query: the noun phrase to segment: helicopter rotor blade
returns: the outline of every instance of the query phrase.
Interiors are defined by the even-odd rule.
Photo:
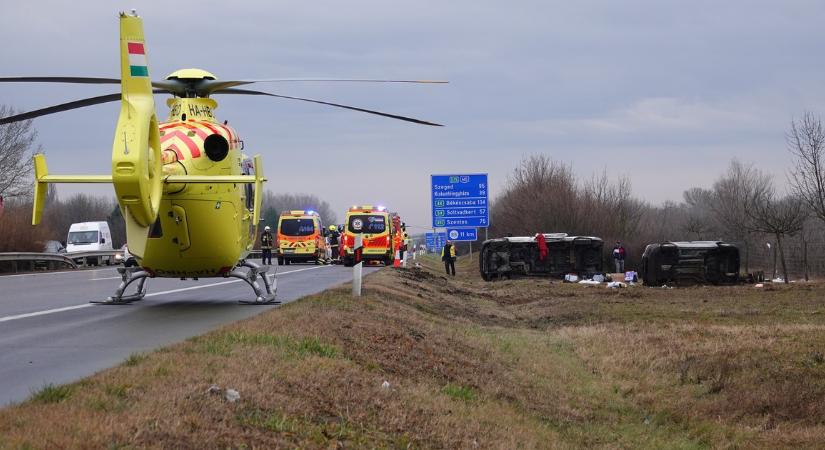
[[[441,84],[448,83],[448,81],[432,80],[403,80],[381,79],[356,79],[334,78],[279,78],[275,79],[262,79],[240,80],[204,80],[200,81],[197,88],[200,95],[208,95],[213,92],[238,86],[256,83],[281,82],[342,82],[365,83],[398,83],[421,84]]]
[[[272,97],[296,100],[342,108],[386,117],[409,122],[440,127],[445,125],[408,117],[372,110],[313,99],[275,94],[259,91],[229,88],[212,92],[215,94],[230,94],[251,95],[268,96]]]
[[[0,118],[0,125],[27,120],[42,116],[99,104],[122,100],[122,93],[116,93],[82,99],[57,105],[47,107],[32,111],[22,113],[11,116]],[[166,90],[154,90],[154,93],[166,93]]]
[[[59,83],[91,84],[120,84],[122,80],[113,78],[83,77],[59,77],[49,76],[45,77],[39,76],[41,77],[0,77],[0,82],[36,82]]]
[[[36,77],[0,77],[0,83],[7,82],[32,82],[55,83],[92,84],[122,84],[119,78],[80,77],[44,76],[38,76]],[[181,89],[182,84],[177,80],[160,80],[152,82],[153,87],[163,90],[160,92],[156,91],[156,93],[174,93]]]

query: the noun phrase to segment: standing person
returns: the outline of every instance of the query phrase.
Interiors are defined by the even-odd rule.
[[[331,256],[332,262],[335,263],[338,261],[339,255],[339,239],[340,235],[335,225],[330,225],[328,237],[329,237],[329,245]]]
[[[617,241],[613,249],[612,253],[614,260],[615,265],[616,273],[624,273],[625,262],[626,252],[620,241]]]
[[[272,253],[273,237],[269,226],[265,226],[264,230],[261,236],[262,263],[262,264],[271,265],[272,261]]]
[[[449,275],[455,276],[455,266],[456,252],[455,247],[450,240],[446,240],[445,246],[442,249],[441,258],[444,263],[446,272]]]

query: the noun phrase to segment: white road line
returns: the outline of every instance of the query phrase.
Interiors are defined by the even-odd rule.
[[[71,306],[28,313],[4,317],[0,317],[0,323],[10,321],[56,313],[95,306],[95,304],[89,303],[79,305]],[[176,289],[152,293],[148,293],[145,297],[150,297],[173,293],[205,288],[209,287],[230,284],[244,281],[239,279],[227,281]],[[277,273],[276,276],[323,268],[332,266],[313,266],[315,267],[304,268],[285,272]]]
[[[39,273],[13,274],[15,275],[0,275],[0,280],[7,278],[24,277],[33,277],[51,275],[73,274],[84,273],[90,273],[114,269],[112,268],[105,268],[101,269],[87,270],[79,269],[59,271],[54,271]]]
[[[8,321],[16,320],[25,318],[38,316],[56,313],[66,311],[84,308],[94,306],[94,304],[88,303],[84,304],[60,308],[29,313],[11,316],[8,316],[0,318],[0,323]]]
[[[120,279],[123,277],[119,276],[114,276],[112,277],[94,278],[89,279],[89,281],[112,280],[110,279]]]

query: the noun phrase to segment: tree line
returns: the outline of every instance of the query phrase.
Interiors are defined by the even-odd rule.
[[[787,149],[795,163],[787,177],[787,192],[780,192],[775,179],[752,164],[733,159],[710,187],[694,187],[684,191],[681,201],[652,205],[633,195],[630,178],[626,177],[611,180],[606,171],[584,180],[576,176],[570,165],[541,154],[526,157],[512,172],[502,193],[494,199],[491,208],[491,232],[493,236],[532,235],[538,232],[565,232],[571,235],[597,236],[605,239],[605,261],[614,242],[621,241],[628,251],[628,267],[638,266],[645,246],[651,243],[688,240],[725,240],[740,248],[741,269],[747,273],[760,270],[770,276],[781,276],[786,282],[791,278],[825,274],[825,158],[825,132],[820,118],[809,112],[792,122],[787,133]]]
[[[118,248],[126,243],[125,223],[115,198],[78,193],[69,196],[63,199],[58,195],[54,185],[49,185],[42,221],[38,226],[31,226],[32,204],[31,195],[18,195],[6,201],[4,211],[0,216],[0,252],[42,251],[46,240],[55,240],[65,243],[71,223],[94,221],[107,221],[110,227],[114,247]],[[266,190],[262,200],[262,215],[264,219],[261,226],[268,225],[275,227],[280,213],[285,210],[310,209],[317,211],[327,224],[336,222],[336,215],[327,202],[312,194],[292,193],[276,193]]]

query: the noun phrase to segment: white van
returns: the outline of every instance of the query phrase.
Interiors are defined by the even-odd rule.
[[[68,235],[66,248],[67,256],[71,256],[71,253],[90,251],[114,251],[112,239],[108,223],[103,221],[91,222],[75,223],[70,226]],[[110,256],[98,256],[96,257],[89,257],[86,262],[89,264],[100,265],[103,261],[110,265],[114,258]]]

